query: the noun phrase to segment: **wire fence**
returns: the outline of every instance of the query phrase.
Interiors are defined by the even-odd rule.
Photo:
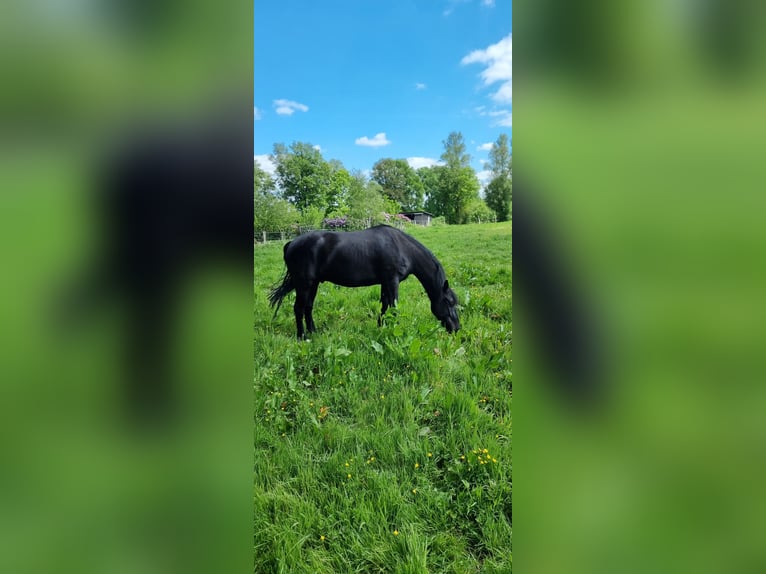
[[[317,227],[305,226],[295,226],[288,229],[279,231],[259,230],[254,230],[254,243],[267,243],[273,241],[286,241],[298,236],[309,231],[318,230],[324,230],[340,232],[362,230],[373,226],[375,223],[372,218],[355,220],[344,218],[342,226],[335,220],[325,220],[325,225]],[[398,220],[392,220],[387,224],[400,228],[404,228],[405,222]]]

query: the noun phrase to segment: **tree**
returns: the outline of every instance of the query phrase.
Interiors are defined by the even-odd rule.
[[[339,216],[345,214],[348,208],[348,200],[350,189],[352,182],[352,177],[339,160],[331,160],[329,163],[331,171],[330,183],[326,195],[326,201],[325,216]]]
[[[455,169],[463,167],[468,167],[470,164],[471,157],[466,151],[466,147],[463,136],[461,132],[451,132],[448,136],[446,140],[443,140],[444,150],[440,158],[445,162],[447,168],[451,169]]]
[[[386,208],[385,202],[380,185],[376,182],[368,180],[362,173],[358,171],[352,174],[350,188],[348,198],[348,214],[352,219],[363,220],[371,222],[382,220],[382,215]]]
[[[254,192],[261,195],[273,192],[275,185],[273,178],[256,163],[254,163]]]
[[[276,197],[269,193],[254,193],[254,230],[259,231],[284,231],[288,229],[298,221],[298,213],[294,206],[285,200]]]
[[[485,201],[479,198],[475,198],[468,203],[465,210],[466,222],[469,223],[484,223],[496,220],[495,212],[485,203]]]
[[[421,168],[418,173],[428,195],[425,208],[434,215],[445,217],[448,224],[465,223],[467,219],[467,207],[471,201],[478,200],[480,185],[474,170],[470,165],[470,156],[466,152],[465,143],[461,132],[453,132],[443,141],[444,149],[441,158],[446,165]]]
[[[454,224],[467,223],[467,217],[466,208],[471,201],[477,199],[480,186],[480,184],[472,167],[468,166],[452,169],[448,168],[443,170],[441,180],[441,189],[444,212],[447,223]]]
[[[444,205],[444,197],[441,191],[443,173],[445,166],[436,165],[421,168],[416,171],[422,183],[426,199],[425,202],[425,210],[436,216],[444,216],[446,212],[446,208]]]
[[[503,176],[512,179],[512,157],[507,134],[499,134],[497,141],[493,145],[489,153],[489,168],[494,178],[495,177]]]
[[[500,175],[491,180],[485,191],[485,200],[487,204],[497,215],[498,221],[505,221],[509,220],[511,216],[512,194],[512,180],[506,176]]]
[[[372,170],[372,179],[380,185],[385,195],[397,203],[400,209],[409,210],[414,210],[422,207],[423,197],[423,184],[415,171],[405,159],[384,158],[375,163]]]
[[[271,158],[276,166],[275,174],[281,193],[281,197],[294,205],[302,212],[311,207],[325,211],[328,204],[328,195],[332,195],[333,173],[333,167],[324,159],[319,151],[309,143],[295,142],[288,148],[283,144],[275,144]]]
[[[500,134],[489,153],[489,167],[493,177],[485,191],[485,199],[488,206],[496,212],[498,221],[507,221],[511,216],[512,192],[512,157],[508,142],[507,134]]]

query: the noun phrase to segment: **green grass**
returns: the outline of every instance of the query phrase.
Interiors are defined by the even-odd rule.
[[[260,573],[334,573],[357,572],[426,573],[511,572],[512,372],[511,223],[406,229],[435,253],[460,301],[461,332],[449,336],[430,312],[430,302],[414,276],[401,284],[398,313],[378,328],[379,287],[351,289],[322,283],[313,311],[318,330],[308,342],[297,342],[290,295],[274,321],[267,300],[268,289],[283,273],[282,242],[255,246],[254,571]]]

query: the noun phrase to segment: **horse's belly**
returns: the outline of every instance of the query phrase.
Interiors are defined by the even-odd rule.
[[[321,282],[329,282],[340,286],[349,287],[360,287],[376,285],[380,284],[381,282],[374,278],[339,276],[327,276],[320,279]]]

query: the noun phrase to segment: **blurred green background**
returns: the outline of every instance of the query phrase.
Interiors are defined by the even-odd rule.
[[[766,140],[764,3],[746,1],[574,2],[517,0],[514,18],[514,49],[517,66],[514,119],[516,168],[530,188],[520,191],[544,206],[574,280],[563,289],[583,289],[591,315],[601,327],[607,359],[607,398],[603,404],[571,406],[549,391],[550,370],[534,358],[526,335],[535,329],[521,296],[516,297],[516,323],[515,564],[524,572],[754,572],[766,569],[764,494],[766,431],[766,389],[763,372],[766,271],[764,264],[764,152]]]
[[[106,239],[95,200],[104,190],[94,187],[106,150],[140,119],[155,118],[192,122],[205,119],[208,109],[224,96],[252,93],[252,4],[247,1],[224,6],[202,1],[10,1],[0,6],[0,214],[0,259],[4,263],[0,291],[0,572],[27,572],[194,572],[247,571],[252,565],[252,293],[251,272],[213,265],[190,278],[183,299],[176,360],[182,391],[176,420],[155,428],[129,424],[120,403],[122,329],[126,317],[119,305],[108,307],[79,329],[55,329],[56,302],[91,262]],[[251,130],[252,95],[242,110],[244,130]]]

